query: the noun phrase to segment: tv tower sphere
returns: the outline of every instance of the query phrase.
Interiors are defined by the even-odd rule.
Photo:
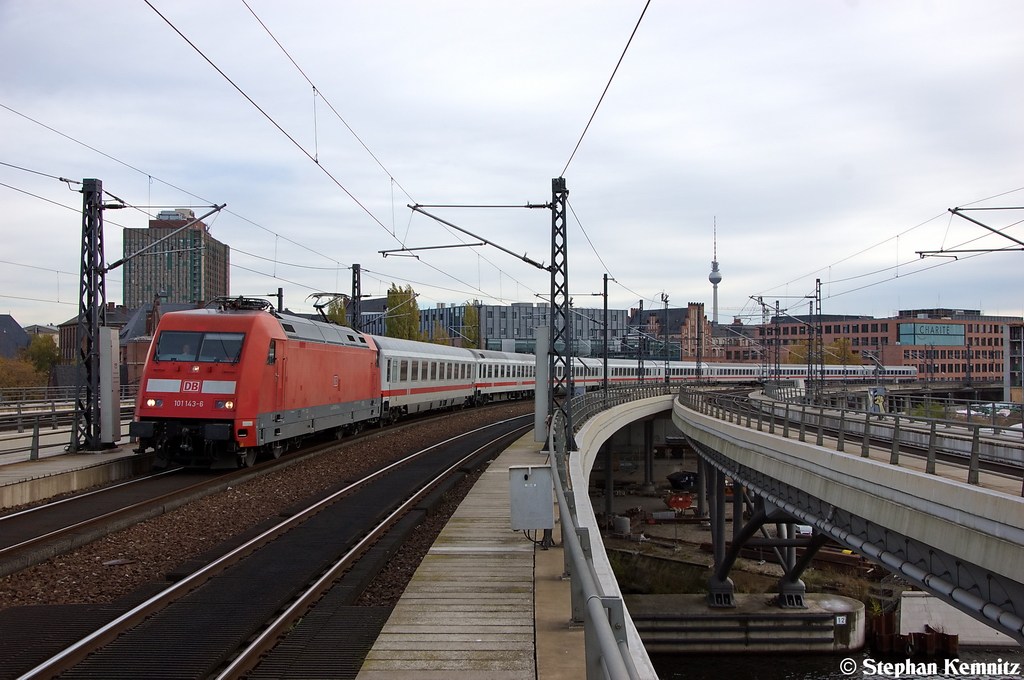
[[[716,285],[722,281],[722,275],[717,267],[719,266],[717,261],[712,261],[712,270],[708,278],[711,283]]]

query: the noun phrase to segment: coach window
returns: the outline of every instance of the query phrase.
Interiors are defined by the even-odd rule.
[[[267,365],[273,365],[276,361],[276,340],[271,339],[269,347],[267,361]]]
[[[411,367],[411,381],[419,381],[419,361],[413,361]]]
[[[437,380],[437,362],[430,362],[430,380]]]
[[[400,381],[404,382],[408,380],[408,360],[400,360]]]

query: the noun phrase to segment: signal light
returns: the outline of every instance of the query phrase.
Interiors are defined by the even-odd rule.
[[[162,399],[149,398],[146,402],[146,407],[162,407]]]

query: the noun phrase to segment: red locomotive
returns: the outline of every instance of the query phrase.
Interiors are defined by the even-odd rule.
[[[139,439],[138,453],[153,448],[164,462],[215,468],[251,465],[263,453],[276,457],[308,435],[331,430],[339,436],[357,431],[364,425],[391,421],[407,413],[482,403],[495,398],[514,398],[532,395],[534,368],[532,355],[473,350],[372,336],[344,327],[268,311],[269,303],[259,299],[216,300],[210,308],[164,314],[148,354],[130,433]]]

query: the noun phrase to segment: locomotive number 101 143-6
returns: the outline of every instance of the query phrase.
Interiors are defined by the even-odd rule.
[[[204,401],[200,400],[174,400],[174,406],[179,407],[198,408],[202,408],[204,405]]]

